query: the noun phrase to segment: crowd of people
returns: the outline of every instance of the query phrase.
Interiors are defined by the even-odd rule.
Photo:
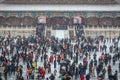
[[[118,80],[118,78],[120,71],[120,48],[119,46],[120,38],[110,38],[112,39],[101,37],[96,38],[86,37],[84,36],[84,32],[81,28],[77,27],[76,30],[76,35],[73,40],[73,38],[59,40],[59,39],[52,36],[48,38],[43,36],[41,37],[35,36],[31,36],[27,38],[23,36],[18,36],[14,37],[12,36],[4,37],[0,37],[0,69],[1,67],[0,76],[0,80],[8,80],[11,75],[15,75],[16,80],[94,80],[91,78],[95,78],[95,77],[99,80],[103,80],[107,78],[110,80]],[[23,69],[24,65],[26,65],[27,66]],[[111,42],[112,45],[108,46]],[[23,75],[24,73],[25,71],[25,75]],[[40,64],[42,65],[37,65]]]

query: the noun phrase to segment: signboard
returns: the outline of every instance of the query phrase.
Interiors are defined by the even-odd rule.
[[[73,20],[73,23],[76,24],[81,24],[82,22],[82,18],[79,16],[75,16]]]
[[[38,19],[38,23],[46,23],[46,16],[39,16]]]
[[[53,25],[53,30],[67,30],[67,26],[65,25],[55,25],[54,27]]]

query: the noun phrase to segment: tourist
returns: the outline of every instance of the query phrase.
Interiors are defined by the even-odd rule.
[[[90,80],[91,78],[89,72],[86,76],[86,80]]]
[[[83,73],[80,77],[80,80],[84,80],[85,78],[84,79],[84,75]]]
[[[55,77],[52,73],[49,78],[51,79],[49,80],[55,80]]]
[[[114,80],[118,80],[118,71],[116,70],[114,74]]]

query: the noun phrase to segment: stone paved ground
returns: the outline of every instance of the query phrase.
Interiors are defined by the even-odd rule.
[[[26,63],[25,66],[22,62],[22,61],[21,59],[20,64],[23,65],[23,75],[25,79],[26,80],[26,75],[25,77],[26,69]],[[118,65],[119,61],[117,61],[116,65],[113,66],[112,64],[113,74],[115,70],[118,70]],[[56,67],[57,70],[57,75],[55,80],[61,80],[58,78],[59,74],[58,72],[60,71],[58,71],[60,68],[57,64],[57,69]],[[15,80],[15,75],[10,75],[12,76],[8,76],[8,80]],[[41,60],[39,59],[37,63],[37,66],[43,66],[43,63],[39,61]],[[53,73],[54,72],[54,68],[52,63],[52,67],[51,65],[52,69],[51,73],[52,72]],[[90,80],[97,80],[97,78],[96,77],[92,77],[92,79]],[[102,52],[98,52],[97,55],[97,57],[99,57],[101,53]],[[113,44],[112,43],[110,44],[111,43],[106,43],[108,47],[109,46]],[[48,54],[50,57],[50,54],[51,50],[49,49]],[[118,79],[120,80],[120,72],[118,75]],[[106,76],[104,80],[108,80],[107,75]],[[50,75],[51,74],[47,74],[46,77],[49,77]],[[81,60],[79,60],[79,63],[83,61]],[[108,49],[107,51],[109,52]],[[92,55],[91,58],[92,60]],[[4,78],[2,79],[4,80]],[[77,80],[79,80],[78,78]],[[74,44],[74,43],[73,42],[73,44]],[[120,44],[119,43],[119,45],[120,45]],[[93,53],[92,54],[93,56]],[[112,52],[112,54],[113,54],[113,53]],[[88,60],[88,62],[89,62],[89,61]],[[87,71],[88,73],[88,70]],[[95,72],[96,74],[96,71]]]

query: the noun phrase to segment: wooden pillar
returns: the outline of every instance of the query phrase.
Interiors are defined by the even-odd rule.
[[[52,26],[50,27],[51,35],[49,36],[53,36],[53,33]]]
[[[97,38],[97,34],[98,32],[97,31],[93,32],[96,34],[95,38],[96,36]]]
[[[47,34],[46,36],[47,30],[47,26],[45,26],[45,33],[44,35],[46,38]]]
[[[105,39],[106,38],[108,37],[107,32],[107,30],[104,31],[105,35]]]
[[[70,37],[70,32],[69,34],[70,29],[68,28],[71,26],[67,26],[68,27],[67,34],[69,39]]]
[[[83,25],[84,36],[86,37],[85,28],[84,30],[85,26]]]
[[[73,28],[74,30],[74,36],[76,36],[76,34],[75,27]]]

